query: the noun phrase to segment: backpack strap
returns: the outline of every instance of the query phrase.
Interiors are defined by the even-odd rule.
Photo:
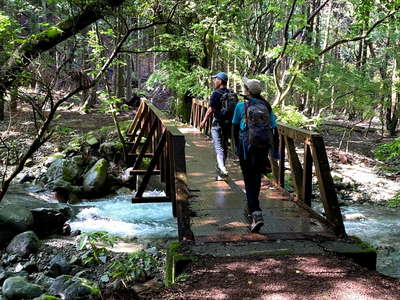
[[[247,128],[248,120],[248,101],[250,100],[245,99],[244,102],[244,122]]]

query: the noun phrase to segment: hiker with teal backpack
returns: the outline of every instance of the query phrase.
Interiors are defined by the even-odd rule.
[[[273,159],[279,159],[279,154],[277,150],[277,144],[276,117],[273,112],[271,106],[261,95],[262,89],[261,82],[256,79],[249,79],[245,78],[242,80],[245,88],[244,102],[239,102],[236,106],[233,117],[232,122],[234,129],[234,133],[236,149],[239,159],[245,185],[247,205],[245,209],[245,213],[250,222],[250,228],[251,232],[258,232],[264,224],[262,210],[260,206],[259,197],[261,185],[261,176],[265,174],[268,163],[268,155],[271,151]]]
[[[233,91],[227,89],[227,84],[228,78],[227,74],[223,72],[219,72],[218,74],[212,76],[213,82],[215,88],[210,98],[209,106],[205,115],[200,125],[200,129],[205,127],[206,121],[212,117],[211,136],[212,138],[217,161],[216,168],[217,173],[216,180],[224,180],[227,178],[228,174],[225,164],[228,152],[228,147],[232,124],[231,123],[234,110],[238,101],[237,96]]]

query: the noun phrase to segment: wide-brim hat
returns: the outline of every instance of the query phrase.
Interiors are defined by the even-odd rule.
[[[242,80],[243,83],[249,92],[253,95],[259,95],[262,91],[262,85],[260,81],[256,79],[250,79],[245,77]]]

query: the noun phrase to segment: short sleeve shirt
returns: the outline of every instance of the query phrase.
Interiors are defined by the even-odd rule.
[[[232,121],[232,124],[237,125],[241,124],[240,125],[240,129],[245,131],[246,127],[245,120],[244,114],[245,116],[244,102],[240,102],[236,105]],[[277,119],[273,112],[270,112],[269,118],[271,127],[274,128],[276,128],[276,121]],[[251,101],[252,97],[248,100]]]
[[[210,98],[209,106],[213,108],[214,110],[214,118],[218,120],[220,119],[221,107],[222,107],[220,99],[222,95],[223,94],[229,91],[228,90],[227,88],[223,88],[221,89],[215,89]]]

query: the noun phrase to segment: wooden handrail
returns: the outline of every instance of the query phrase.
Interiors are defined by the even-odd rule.
[[[188,201],[189,197],[187,182],[185,152],[185,137],[164,114],[150,102],[146,99],[142,99],[136,115],[126,133],[129,147],[128,164],[132,166],[132,170],[131,174],[136,188],[136,194],[132,201],[134,203],[159,202],[172,202],[173,212],[178,222],[178,234],[180,240],[193,240],[193,234],[190,228],[190,217]],[[145,197],[143,196],[151,176],[159,175],[161,180],[165,185],[165,189],[166,197]],[[141,184],[137,187],[137,175],[144,172],[140,169],[143,163],[143,158],[151,156],[151,160],[144,173]]]
[[[288,155],[288,159],[295,190],[295,199],[311,211],[320,218],[322,217],[332,228],[337,236],[346,236],[342,217],[339,206],[338,201],[331,174],[323,137],[318,133],[298,128],[278,122],[280,160],[278,161],[270,158],[274,181],[279,187],[284,188],[285,184],[285,156]],[[326,217],[321,216],[311,209],[313,165],[314,166],[322,201]],[[192,103],[192,107],[190,124],[198,129],[208,105],[206,101],[195,99]],[[304,146],[303,162],[302,163],[296,150],[295,142]],[[209,121],[206,125],[204,133],[210,135],[211,122]]]

